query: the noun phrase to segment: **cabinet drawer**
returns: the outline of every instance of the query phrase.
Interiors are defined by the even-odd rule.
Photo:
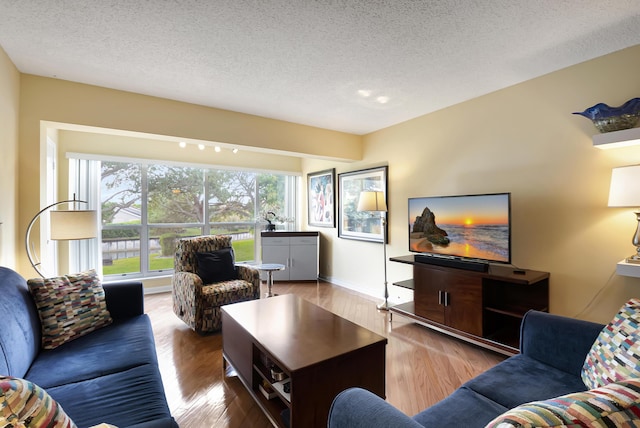
[[[290,244],[293,245],[317,245],[317,237],[291,237],[290,240]]]
[[[285,237],[270,237],[266,238],[262,238],[262,245],[265,246],[289,246],[290,244],[290,239],[292,239],[293,238]]]

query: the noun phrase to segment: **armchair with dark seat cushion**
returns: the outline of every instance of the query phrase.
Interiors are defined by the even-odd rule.
[[[176,315],[195,331],[202,334],[221,330],[221,318],[220,307],[227,304],[256,299],[260,298],[260,284],[259,271],[248,265],[235,265],[231,243],[231,237],[226,235],[210,235],[188,238],[183,238],[178,241],[174,263],[175,270],[172,282],[173,309]]]

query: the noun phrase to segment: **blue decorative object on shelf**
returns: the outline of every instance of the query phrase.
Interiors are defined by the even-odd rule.
[[[602,133],[610,132],[635,127],[640,117],[640,98],[633,98],[622,105],[618,107],[611,107],[603,103],[599,103],[581,112],[574,112],[573,114],[581,115],[587,118],[591,119],[596,128]]]

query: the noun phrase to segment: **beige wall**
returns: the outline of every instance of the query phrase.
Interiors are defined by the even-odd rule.
[[[0,193],[2,200],[0,204],[0,265],[16,269],[16,253],[20,250],[24,251],[23,247],[17,246],[18,195],[17,190],[18,130],[20,74],[1,47],[0,46],[0,172]]]
[[[245,154],[246,166],[266,165],[268,169],[301,171],[300,157],[307,156],[328,159],[360,159],[362,155],[362,137],[318,128],[136,94],[30,75],[22,75],[20,88],[19,165],[19,214],[18,235],[23,236],[31,216],[40,209],[41,156],[43,152],[43,137],[48,127],[93,133],[98,129],[110,134],[134,133],[140,139],[140,144],[134,143],[122,150],[123,145],[114,143],[105,137],[95,137],[79,142],[68,133],[67,143],[81,152],[108,153],[113,146],[115,154],[137,157],[169,156],[169,146],[158,136],[165,136],[192,141],[218,142],[228,147],[238,147],[242,152],[253,150],[252,155]],[[18,252],[18,272],[28,277],[35,275],[24,254]],[[220,164],[220,158],[202,159],[203,163]],[[230,164],[238,163],[240,155],[232,160],[228,159]]]
[[[589,120],[570,114],[602,101],[616,106],[640,93],[635,73],[640,65],[640,47],[636,46],[361,137],[113,90],[26,75],[20,76],[19,224],[16,241],[23,235],[30,216],[39,209],[39,162],[33,162],[40,152],[41,120],[242,145],[275,154],[301,158],[303,173],[335,167],[338,173],[380,165],[389,165],[390,256],[407,254],[407,197],[508,191],[512,193],[513,233],[513,263],[519,266],[551,272],[551,312],[606,322],[625,299],[640,294],[640,279],[616,276],[615,264],[633,251],[630,240],[636,222],[630,210],[606,208],[610,172],[612,167],[640,163],[640,147],[602,151],[592,147],[591,136],[596,132]],[[321,274],[340,284],[375,295],[382,295],[382,250],[381,245],[337,238],[337,229],[320,228],[322,249]],[[410,278],[410,267],[389,262],[389,282]],[[15,72],[0,62],[0,84],[15,88]],[[29,275],[21,250],[17,252],[23,274]],[[392,287],[392,298],[406,295],[406,291]],[[75,133],[67,144],[80,144]]]
[[[253,170],[283,171],[299,174],[302,169],[300,157],[258,152],[243,149],[234,155],[229,147],[216,154],[212,146],[206,146],[204,151],[199,150],[196,144],[189,144],[184,149],[179,147],[178,142],[159,139],[86,132],[71,130],[61,130],[59,134],[59,141],[58,148],[59,152],[60,178],[68,177],[68,163],[66,159],[66,153],[73,152],[105,156],[114,156],[165,161],[170,162],[183,162],[192,164],[215,165],[226,167],[249,168]],[[65,182],[60,189],[67,188]]]
[[[635,251],[630,242],[636,223],[632,210],[607,208],[610,175],[612,167],[640,163],[640,147],[604,151],[592,147],[591,136],[597,132],[589,120],[570,114],[600,102],[618,105],[640,94],[640,84],[636,75],[640,65],[640,45],[632,48],[550,74],[365,136],[365,149],[362,161],[348,166],[312,160],[305,162],[305,172],[336,166],[338,173],[384,164],[389,166],[389,209],[390,235],[389,256],[408,255],[407,202],[408,197],[504,192],[512,192],[513,263],[521,267],[551,272],[550,312],[606,322],[627,298],[640,295],[640,279],[614,275],[616,263]],[[377,244],[339,239],[336,229],[319,229],[323,234],[322,274],[352,288],[381,296],[383,287],[382,248]],[[389,282],[411,278],[411,267],[389,262]],[[391,297],[404,296],[403,290],[392,287]]]

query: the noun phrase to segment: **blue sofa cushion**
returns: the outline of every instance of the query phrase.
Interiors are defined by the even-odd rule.
[[[481,395],[470,389],[463,386],[454,391],[451,395],[422,412],[415,415],[413,419],[421,425],[425,427],[436,427],[443,426],[443,421],[446,421],[446,426],[451,427],[462,427],[481,426],[489,422],[497,416],[509,409]]]
[[[521,354],[511,357],[467,382],[463,385],[468,388],[507,408],[512,408],[524,403],[539,400],[543,400],[578,391],[584,391],[586,388],[580,377],[557,369]]]
[[[587,354],[604,325],[587,321],[532,310],[526,313],[521,325],[521,340],[520,347],[521,353],[546,365],[579,377]]]
[[[119,322],[65,344],[55,349],[43,351],[35,361],[25,377],[45,388],[49,388],[70,383],[83,381],[157,361],[155,346],[150,321],[147,314]]]
[[[84,381],[47,389],[48,393],[64,408],[67,413],[79,427],[88,427],[102,423],[106,423],[121,427],[127,427],[149,421],[162,420],[170,425],[176,426],[172,419],[165,399],[160,401],[157,397],[164,397],[163,386],[158,368],[154,365],[149,364],[116,373]]]
[[[0,266],[0,310],[2,327],[0,329],[0,374],[23,378],[32,362],[36,357],[40,349],[41,336],[40,323],[36,307],[29,293],[25,279],[13,270]]]

